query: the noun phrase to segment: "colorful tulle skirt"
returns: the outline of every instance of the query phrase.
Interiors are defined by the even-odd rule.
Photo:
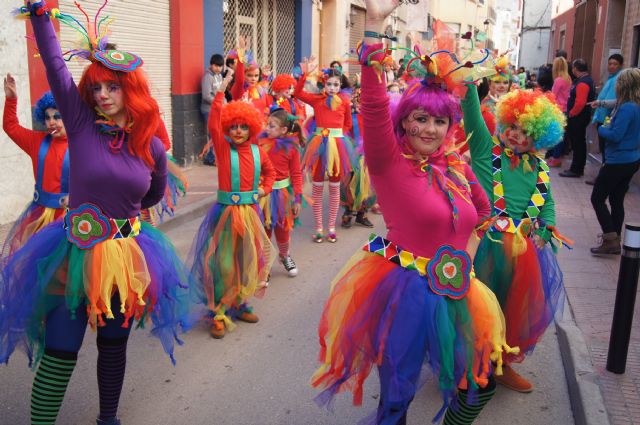
[[[32,201],[20,216],[15,222],[7,235],[2,248],[1,257],[2,264],[6,263],[9,257],[23,246],[33,235],[64,215],[64,208],[51,208],[42,206]]]
[[[266,229],[274,230],[277,227],[290,231],[296,226],[300,225],[299,217],[294,217],[293,208],[295,201],[295,195],[292,186],[289,186],[281,189],[273,189],[271,193],[261,198],[259,203],[264,219],[264,225]],[[306,195],[301,195],[301,207],[304,208],[313,203]]]
[[[232,308],[236,309],[255,293],[259,283],[266,281],[277,251],[266,234],[258,204],[246,205],[224,205],[216,202],[208,212],[200,226],[190,255],[192,264],[192,275],[197,282],[192,289],[194,299],[202,300],[215,315],[214,319],[223,321],[229,326],[233,317],[226,313]]]
[[[6,362],[16,348],[22,349],[37,364],[43,352],[46,321],[47,314],[58,306],[63,296],[70,315],[74,316],[79,307],[86,305],[90,326],[103,326],[106,320],[116,320],[111,309],[111,299],[117,293],[121,301],[121,310],[125,319],[122,325],[127,326],[128,320],[133,317],[141,328],[148,319],[152,324],[151,334],[159,338],[165,351],[174,363],[174,342],[182,343],[177,336],[181,327],[184,332],[190,325],[189,312],[189,291],[190,277],[187,269],[179,259],[171,242],[160,232],[147,223],[142,223],[140,234],[134,238],[107,239],[88,249],[81,249],[68,240],[62,221],[56,221],[35,234],[20,250],[14,253],[2,269],[0,300],[0,362]]]
[[[352,174],[347,177],[341,186],[341,204],[353,211],[359,211],[364,208],[369,209],[376,203],[376,197],[370,179],[369,173],[363,156],[360,156],[357,165]]]
[[[548,243],[542,250],[537,249],[530,238],[519,238],[519,242],[514,245],[514,233],[490,232],[481,242],[474,263],[476,274],[495,293],[504,313],[507,326],[507,344],[520,346],[520,353],[507,355],[506,362],[521,362],[526,354],[530,354],[539,340],[553,320],[556,314],[561,314],[564,305],[565,295],[563,276],[555,255]],[[518,243],[523,245],[518,248]]]
[[[455,299],[437,294],[431,290],[427,275],[398,264],[377,253],[359,251],[348,262],[335,279],[319,325],[319,334],[321,349],[319,357],[322,364],[312,378],[312,386],[325,389],[315,400],[322,405],[328,404],[336,393],[346,390],[353,392],[354,405],[361,405],[363,397],[363,384],[374,366],[378,367],[381,384],[381,408],[378,413],[388,418],[392,411],[408,407],[421,383],[420,375],[424,365],[434,374],[444,399],[443,410],[452,401],[459,386],[467,387],[473,395],[479,386],[485,386],[492,371],[492,361],[498,365],[497,374],[501,374],[502,351],[518,351],[507,346],[504,337],[504,320],[497,301],[489,289],[471,274],[468,289],[463,298]]]
[[[179,197],[185,197],[188,187],[188,182],[185,175],[177,164],[175,159],[171,155],[167,154],[167,166],[168,170],[167,183],[164,196],[160,203],[156,205],[155,210],[156,214],[151,213],[151,220],[163,222],[165,213],[172,217],[174,215]]]
[[[318,176],[326,176],[348,175],[352,170],[353,146],[347,137],[343,136],[341,129],[316,129],[316,133],[307,143],[301,164],[304,171],[308,173],[311,177]]]

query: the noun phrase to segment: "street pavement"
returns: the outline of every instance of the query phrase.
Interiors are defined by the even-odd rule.
[[[173,367],[156,340],[143,330],[134,330],[129,341],[127,371],[120,407],[120,416],[124,425],[169,424],[217,425],[290,424],[354,424],[374,410],[378,401],[378,382],[375,370],[366,383],[363,407],[352,407],[350,394],[341,394],[336,399],[331,412],[318,407],[312,399],[317,393],[308,382],[317,365],[318,342],[316,328],[332,277],[367,238],[371,230],[360,227],[338,231],[338,244],[314,244],[310,239],[313,225],[311,209],[306,209],[302,215],[303,227],[293,232],[292,253],[299,267],[299,277],[288,279],[281,265],[275,264],[270,286],[264,297],[252,301],[261,322],[253,325],[242,323],[222,340],[213,340],[203,324],[184,336],[185,345],[176,349],[177,366]],[[495,397],[481,415],[477,424],[574,424],[556,330],[551,326],[531,357],[516,368],[537,387],[532,394],[519,394],[499,386]],[[98,410],[98,395],[95,367],[96,357],[95,334],[89,329],[64,401],[58,424],[93,424]],[[204,212],[203,205],[213,201],[215,168],[196,166],[186,171],[190,181],[190,192],[180,205],[181,212],[163,226],[183,258],[187,253]],[[28,424],[30,390],[33,373],[28,369],[26,358],[18,352],[7,366],[0,367],[0,424]],[[431,379],[416,396],[409,413],[409,424],[428,424],[439,409],[442,401]],[[382,216],[370,216],[378,232],[385,232]]]

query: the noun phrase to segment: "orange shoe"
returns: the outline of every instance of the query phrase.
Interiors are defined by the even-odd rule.
[[[248,323],[257,323],[259,320],[258,316],[253,313],[247,312],[249,311],[244,311],[236,318],[239,320]]]
[[[508,365],[503,365],[503,375],[499,376],[495,375],[496,382],[512,390],[523,393],[529,393],[533,391],[533,385],[528,381],[516,372]]]
[[[216,339],[220,339],[224,338],[225,334],[225,326],[223,322],[219,320],[213,320],[213,322],[210,328],[210,333],[212,337]]]

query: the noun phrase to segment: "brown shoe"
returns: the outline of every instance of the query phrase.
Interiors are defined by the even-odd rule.
[[[249,311],[244,311],[236,318],[239,320],[248,323],[256,323],[260,320],[256,314],[248,312]]]
[[[529,393],[533,391],[533,385],[528,381],[516,372],[508,365],[503,365],[503,375],[495,375],[496,382],[512,390],[523,393]]]
[[[616,232],[610,232],[599,235],[600,241],[600,245],[596,247],[591,248],[590,250],[593,255],[617,255],[621,254],[621,245],[620,238]]]
[[[218,320],[214,320],[210,328],[210,333],[212,337],[216,339],[220,339],[224,338],[225,334],[225,326],[223,322]]]

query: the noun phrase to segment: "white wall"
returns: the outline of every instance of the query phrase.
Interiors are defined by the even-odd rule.
[[[2,199],[0,203],[0,225],[13,221],[18,217],[27,204],[32,198],[34,181],[30,158],[14,144],[4,132],[0,130],[0,192]],[[23,126],[30,128],[32,124],[29,87],[28,66],[25,33],[26,35],[25,22],[14,19],[7,15],[0,26],[0,51],[4,53],[0,57],[0,73],[3,78],[9,71],[17,81],[18,101],[18,114],[20,122]],[[0,113],[4,113],[4,89],[0,93]]]
[[[520,53],[518,66],[522,66],[529,70],[537,70],[539,66],[547,62],[550,37],[551,14],[553,7],[551,0],[525,0],[524,6],[523,23],[523,32],[521,40]],[[528,28],[547,27],[546,29],[534,29],[527,31]]]

